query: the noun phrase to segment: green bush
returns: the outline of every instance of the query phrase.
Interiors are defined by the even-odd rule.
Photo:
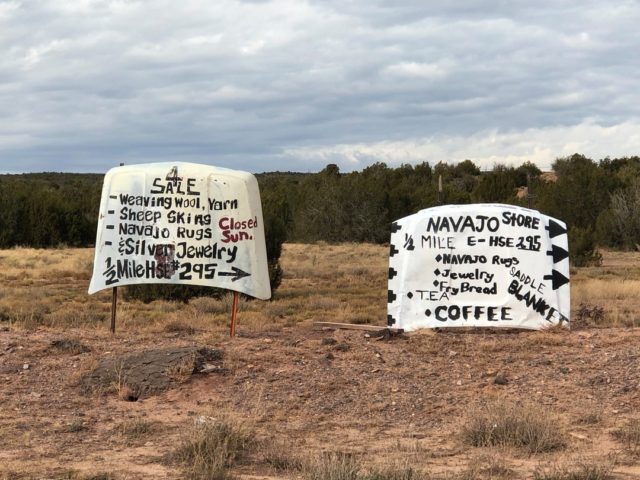
[[[577,267],[592,266],[599,266],[602,262],[602,256],[597,249],[595,241],[595,236],[592,229],[585,229],[577,227],[571,227],[568,232],[570,264]]]

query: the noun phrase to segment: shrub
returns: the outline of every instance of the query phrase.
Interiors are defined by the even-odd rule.
[[[576,328],[585,327],[595,325],[601,325],[605,319],[604,307],[597,305],[591,305],[587,303],[580,303],[575,315],[572,326]]]
[[[600,266],[602,262],[602,256],[597,249],[593,232],[591,229],[585,229],[577,227],[571,227],[568,232],[569,242],[569,251],[570,261],[572,265],[577,267],[592,266]]]
[[[601,214],[603,218],[602,222],[606,224],[609,228],[607,237],[613,237],[622,246],[628,249],[637,249],[640,242],[640,179],[635,178],[629,187],[618,190],[611,195],[610,207]]]

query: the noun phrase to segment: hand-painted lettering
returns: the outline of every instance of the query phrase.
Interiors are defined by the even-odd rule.
[[[194,195],[192,196],[200,195],[200,192],[195,190],[196,180],[195,178],[188,178],[185,183],[185,179],[180,180],[168,179],[160,177],[155,177],[152,183],[153,186],[150,190],[150,194],[159,195],[167,194],[180,195]]]

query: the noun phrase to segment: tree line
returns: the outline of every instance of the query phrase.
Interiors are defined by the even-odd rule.
[[[469,159],[454,165],[441,162],[433,165],[426,162],[392,168],[383,163],[376,163],[360,171],[342,173],[336,165],[330,164],[318,173],[271,172],[257,175],[261,190],[269,259],[278,259],[284,240],[299,242],[361,242],[384,243],[389,242],[391,222],[437,204],[500,203],[528,206],[526,187],[530,186],[534,208],[568,223],[573,264],[598,263],[597,246],[620,249],[635,249],[640,242],[640,157],[607,158],[596,161],[579,154],[556,159],[550,172],[543,173],[532,162],[516,166],[495,165],[490,171],[483,171]],[[94,244],[103,176],[96,174],[43,173],[39,174],[0,175],[0,247],[25,246],[39,247],[88,246]]]

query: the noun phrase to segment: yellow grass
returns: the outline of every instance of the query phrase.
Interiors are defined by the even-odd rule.
[[[573,271],[571,281],[572,311],[575,315],[581,304],[602,307],[604,311],[604,325],[619,326],[640,326],[640,252],[618,252],[604,251],[602,265],[598,267],[589,267]]]
[[[270,302],[240,300],[239,321],[245,331],[278,329],[304,322],[323,321],[385,325],[388,257],[388,247],[368,244],[349,244],[333,245],[320,243],[311,245],[285,244],[281,261],[285,274],[281,287]],[[110,322],[111,292],[106,290],[91,296],[86,293],[91,275],[93,249],[34,249],[16,248],[0,251],[0,321],[12,327],[30,329],[41,327],[59,328],[84,327],[107,329]],[[600,326],[635,326],[640,324],[640,252],[612,252],[604,251],[602,266],[573,269],[571,288],[573,315],[583,306],[603,308],[604,316]],[[231,309],[231,294],[219,300],[207,298],[194,299],[188,305],[159,301],[148,304],[120,299],[118,306],[118,329],[164,331],[167,324],[185,324],[200,332],[224,333],[228,327]]]
[[[635,462],[629,437],[610,433],[624,428],[638,410],[636,358],[637,332],[620,329],[604,331],[487,332],[423,332],[382,342],[358,332],[310,331],[312,321],[386,324],[388,246],[370,245],[285,244],[282,259],[285,279],[271,302],[241,299],[237,340],[227,340],[232,297],[193,299],[188,305],[159,301],[148,304],[119,298],[117,336],[109,335],[111,291],[87,295],[93,253],[91,249],[40,250],[16,249],[0,251],[0,332],[4,335],[0,363],[8,373],[2,373],[4,416],[0,414],[0,437],[5,441],[0,459],[0,478],[46,478],[41,473],[55,466],[50,478],[184,478],[189,462],[163,464],[160,456],[170,454],[180,443],[179,435],[190,430],[202,412],[232,412],[235,416],[256,420],[256,439],[273,448],[262,455],[269,459],[255,467],[240,465],[242,472],[281,478],[264,467],[291,469],[289,479],[302,476],[304,453],[343,452],[357,454],[364,475],[373,472],[380,478],[420,478],[412,471],[388,466],[409,458],[412,467],[432,473],[428,478],[529,478],[539,462],[545,469],[558,459],[570,462],[586,451],[585,458],[598,459],[601,452],[621,451],[625,461]],[[212,345],[225,351],[221,370],[188,379],[189,361],[167,372],[177,385],[171,391],[135,402],[122,401],[127,395],[124,374],[114,383],[87,395],[79,391],[80,379],[103,361],[141,349],[150,350],[159,346]],[[524,399],[561,416],[567,447],[529,458],[517,449],[463,446],[457,438],[461,423],[479,412],[477,405],[503,398],[511,402]],[[572,303],[574,315],[581,305],[602,309],[604,317],[596,327],[637,325],[640,272],[640,253],[603,252],[603,265],[572,271]],[[148,476],[114,474],[122,469],[133,472],[140,467],[151,469]],[[68,350],[52,346],[52,340],[68,341]],[[627,478],[640,471],[637,462],[619,468],[634,468]],[[90,472],[114,472],[113,476],[89,477]],[[74,468],[83,473],[64,476],[63,468]],[[604,471],[611,462],[607,458],[595,466]],[[563,475],[538,478],[594,478]],[[74,340],[91,349],[83,353]],[[247,456],[259,457],[257,449]]]

